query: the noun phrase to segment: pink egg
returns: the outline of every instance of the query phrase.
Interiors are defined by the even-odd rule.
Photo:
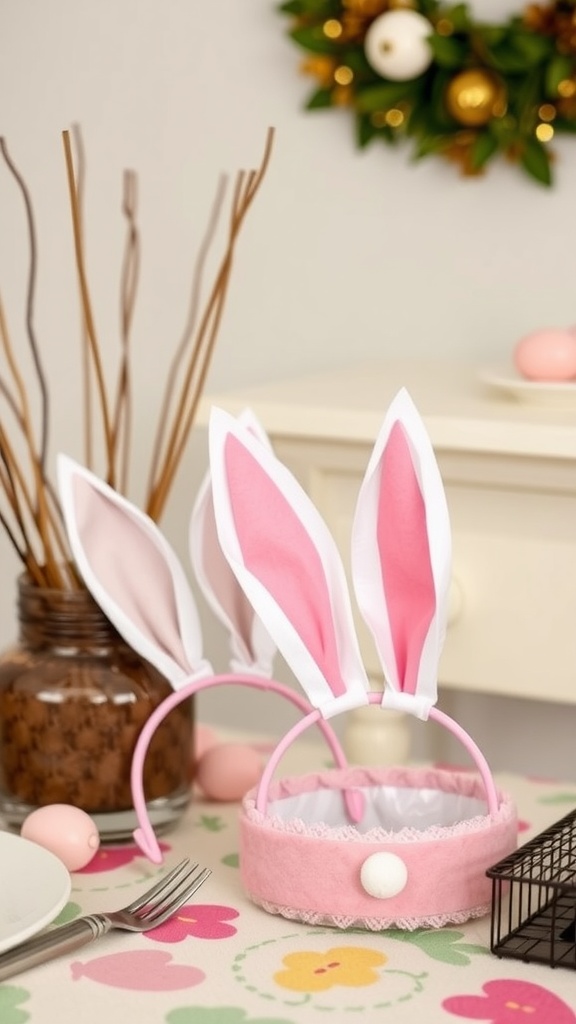
[[[262,756],[253,748],[245,745],[232,743],[221,743],[208,749],[199,760],[196,771],[196,781],[207,797],[215,801],[231,802],[240,800],[249,789],[256,784],[260,777],[263,766]]]
[[[519,373],[529,380],[555,382],[568,381],[576,378],[576,331],[573,327],[565,329],[549,328],[535,331],[522,338],[517,344],[514,350],[514,363]]]
[[[193,753],[194,761],[197,762],[209,748],[215,745],[219,742],[216,732],[210,727],[200,723],[196,723],[194,731],[194,746]]]
[[[61,804],[54,804],[38,808],[27,816],[21,827],[21,836],[47,849],[60,859],[69,871],[76,871],[86,866],[92,859],[99,848],[100,838],[96,825],[90,816],[82,810],[71,805]]]

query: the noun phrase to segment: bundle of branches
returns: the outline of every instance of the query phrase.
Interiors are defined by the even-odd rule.
[[[25,569],[37,585],[67,589],[80,585],[70,557],[58,498],[47,472],[50,418],[48,381],[34,323],[34,303],[37,273],[37,246],[35,221],[30,192],[8,149],[6,140],[0,137],[0,152],[24,202],[30,249],[26,310],[26,334],[39,393],[39,422],[35,422],[30,399],[0,296],[0,416],[0,522]],[[273,131],[269,129],[260,166],[255,170],[236,172],[230,197],[224,248],[208,288],[204,288],[205,265],[214,242],[229,189],[227,177],[221,177],[193,271],[190,303],[182,336],[174,351],[168,367],[151,454],[144,509],[155,521],[161,517],[189,438],[215,346],[229,286],[235,248],[244,220],[265,176],[272,149]],[[121,282],[121,350],[113,384],[105,379],[101,346],[97,335],[86,268],[82,207],[85,164],[81,133],[77,127],[62,133],[82,319],[83,390],[85,465],[92,466],[97,431],[103,442],[106,482],[122,493],[126,492],[131,446],[132,394],[132,331],[140,263],[140,237],[137,222],[137,178],[133,171],[124,172],[123,205],[126,233]]]

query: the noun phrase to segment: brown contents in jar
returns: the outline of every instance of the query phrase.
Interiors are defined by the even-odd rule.
[[[20,637],[17,646],[0,656],[0,808],[12,821],[14,807],[31,808],[57,802],[74,804],[90,813],[110,813],[132,809],[130,774],[133,753],[140,731],[153,711],[173,690],[164,677],[124,642],[86,590],[56,591],[34,586],[25,575],[18,580],[18,610]],[[156,730],[149,747],[144,765],[144,789],[146,801],[187,799],[191,780],[193,728],[193,700],[187,700],[175,708]]]
[[[71,664],[67,658],[56,659],[40,667],[21,653],[0,668],[0,785],[6,794],[25,803],[38,806],[56,802],[72,803],[91,813],[131,808],[130,767],[137,738],[146,720],[162,700],[172,692],[168,683],[149,666],[134,660],[128,652],[122,663],[117,659],[114,667],[103,667],[91,659]],[[146,800],[152,800],[166,796],[190,782],[189,772],[192,719],[189,702],[184,702],[167,717],[153,736],[145,762],[144,785]]]

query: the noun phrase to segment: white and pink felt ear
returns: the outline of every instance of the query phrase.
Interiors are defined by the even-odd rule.
[[[197,609],[184,571],[176,555],[154,522],[125,498],[89,471],[68,457],[61,454],[58,458],[58,483],[64,518],[71,549],[77,568],[87,587],[108,618],[128,644],[157,668],[176,689],[194,677],[201,678],[212,673],[211,667],[202,659],[202,639]]]
[[[241,586],[313,705],[326,717],[368,702],[368,682],[356,638],[344,569],[336,544],[317,509],[286,467],[245,426],[218,408],[211,411],[209,441],[215,516],[220,545]]]
[[[382,705],[407,711],[425,720],[437,699],[438,666],[445,635],[451,564],[451,536],[448,509],[441,477],[431,443],[420,416],[406,390],[402,389],[389,407],[368,465],[358,498],[352,532],[352,576],[359,608],[373,635],[382,663],[387,684]]]
[[[214,511],[211,474],[208,470],[199,489],[190,520],[189,537],[190,556],[196,580],[208,605],[230,634],[231,652],[231,669],[235,672],[261,673],[266,676],[271,676],[276,646],[247,598],[223,553],[218,539]],[[267,435],[252,412],[246,409],[238,418],[261,443],[271,448]]]

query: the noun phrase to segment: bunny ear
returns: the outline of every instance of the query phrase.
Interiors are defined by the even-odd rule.
[[[209,470],[202,483],[192,512],[189,535],[190,555],[197,582],[209,606],[231,634],[232,658],[231,668],[235,671],[260,672],[264,675],[271,675],[276,646],[255,613],[223,553],[218,540],[214,511],[211,475]],[[271,448],[266,434],[250,410],[245,410],[238,418],[260,442]]]
[[[354,629],[344,570],[334,541],[316,508],[288,470],[246,427],[221,410],[213,408],[210,421],[210,455],[216,523],[221,547],[246,595],[305,690],[311,702],[325,717],[367,701],[368,682],[361,659]]]
[[[272,452],[272,445],[268,436],[262,425],[251,408],[247,407],[238,415],[237,420],[242,424],[247,427],[254,436]]]
[[[426,718],[432,705],[436,703],[438,665],[445,634],[451,557],[451,540],[448,510],[442,481],[431,444],[421,419],[407,392],[402,389],[391,404],[376,442],[359,494],[352,532],[352,574],[359,607],[374,636],[388,682],[383,703]]]
[[[60,454],[58,461],[58,481],[66,528],[75,563],[89,591],[126,642],[151,663],[177,688],[194,674],[207,674],[210,670],[201,657],[201,635],[197,611],[186,577],[177,557],[153,521],[96,476],[67,457]]]

